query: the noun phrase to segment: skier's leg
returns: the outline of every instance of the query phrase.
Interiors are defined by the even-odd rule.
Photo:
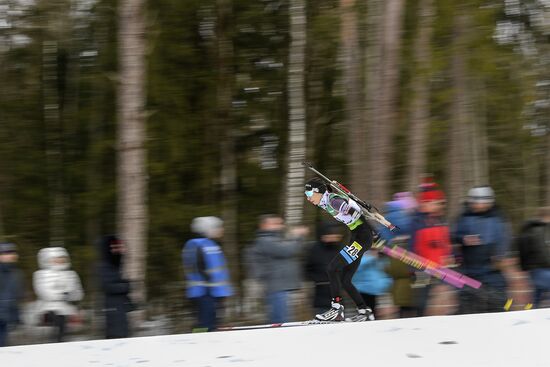
[[[351,261],[343,271],[342,284],[347,293],[352,299],[358,308],[362,309],[366,307],[365,303],[359,292],[353,284],[352,279],[359,266],[362,256],[372,245],[372,234],[370,226],[366,224],[362,224],[351,232],[350,245],[342,250],[343,256],[348,259],[348,263],[351,259]]]
[[[340,251],[339,253],[329,264],[327,272],[330,282],[332,301],[332,309],[315,317],[319,320],[326,320],[343,319],[343,306],[341,305],[342,293],[342,286],[358,306],[361,305],[363,310],[366,308],[359,293],[350,281],[359,265],[359,261],[362,255],[372,245],[372,236],[369,225],[361,225],[351,232],[350,244]]]
[[[339,254],[332,259],[327,268],[327,274],[329,279],[330,285],[330,291],[332,299],[336,302],[340,302],[342,297],[341,291],[342,287],[342,278],[343,270],[348,264],[344,258]]]
[[[354,275],[360,263],[360,258],[349,265],[344,269],[342,279],[342,283],[343,287],[351,298],[357,307],[357,308],[362,309],[367,307],[361,295],[352,282],[353,275]]]
[[[377,296],[375,295],[370,294],[366,293],[361,293],[361,295],[366,305],[372,310],[375,315],[376,313],[376,308]]]
[[[347,264],[347,261],[339,254],[332,259],[327,268],[327,273],[330,283],[330,288],[332,300],[330,309],[323,313],[317,314],[315,318],[321,321],[344,321],[344,307],[341,302],[342,300],[341,294],[342,284],[342,274],[343,270]]]

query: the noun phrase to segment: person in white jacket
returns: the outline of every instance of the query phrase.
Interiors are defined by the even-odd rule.
[[[48,247],[40,250],[38,254],[38,261],[40,269],[33,274],[33,285],[34,291],[37,296],[37,313],[48,324],[52,324],[56,327],[57,331],[55,339],[59,342],[63,341],[68,316],[77,314],[78,310],[74,303],[82,300],[84,294],[79,276],[76,272],[70,269],[71,265],[69,255],[65,248],[61,247]]]

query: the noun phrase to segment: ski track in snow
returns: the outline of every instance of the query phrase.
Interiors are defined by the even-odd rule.
[[[506,367],[510,366],[550,367],[550,354],[548,350],[548,335],[550,331],[550,309],[472,315],[427,317],[356,323],[347,323],[284,328],[262,329],[122,339],[35,345],[0,348],[0,366],[13,367],[83,367],[178,366],[209,367],[228,366],[345,366],[358,365],[362,366],[481,367]]]

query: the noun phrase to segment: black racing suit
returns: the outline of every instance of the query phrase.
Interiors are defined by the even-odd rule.
[[[332,193],[326,192],[323,196],[319,206],[324,209],[337,220],[345,224],[350,228],[351,232],[349,243],[332,259],[328,266],[327,271],[330,282],[331,296],[335,302],[341,302],[342,294],[342,288],[348,293],[358,308],[366,308],[365,303],[361,295],[352,283],[353,276],[358,268],[362,256],[372,245],[373,236],[371,227],[361,213],[361,208],[353,201]]]

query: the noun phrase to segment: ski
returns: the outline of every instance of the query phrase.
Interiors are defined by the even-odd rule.
[[[250,330],[262,329],[281,328],[290,327],[309,326],[316,325],[339,324],[344,324],[356,322],[368,322],[367,320],[363,321],[352,321],[351,319],[347,319],[344,321],[321,321],[313,319],[314,320],[301,321],[280,323],[268,324],[257,325],[239,326],[231,326],[221,327],[216,330],[219,331],[227,331]]]
[[[389,256],[439,279],[458,288],[462,288],[466,285],[476,289],[480,288],[482,283],[461,273],[448,268],[442,267],[438,264],[421,256],[406,250],[398,246],[384,246],[385,240],[379,238],[373,245],[372,247]]]

